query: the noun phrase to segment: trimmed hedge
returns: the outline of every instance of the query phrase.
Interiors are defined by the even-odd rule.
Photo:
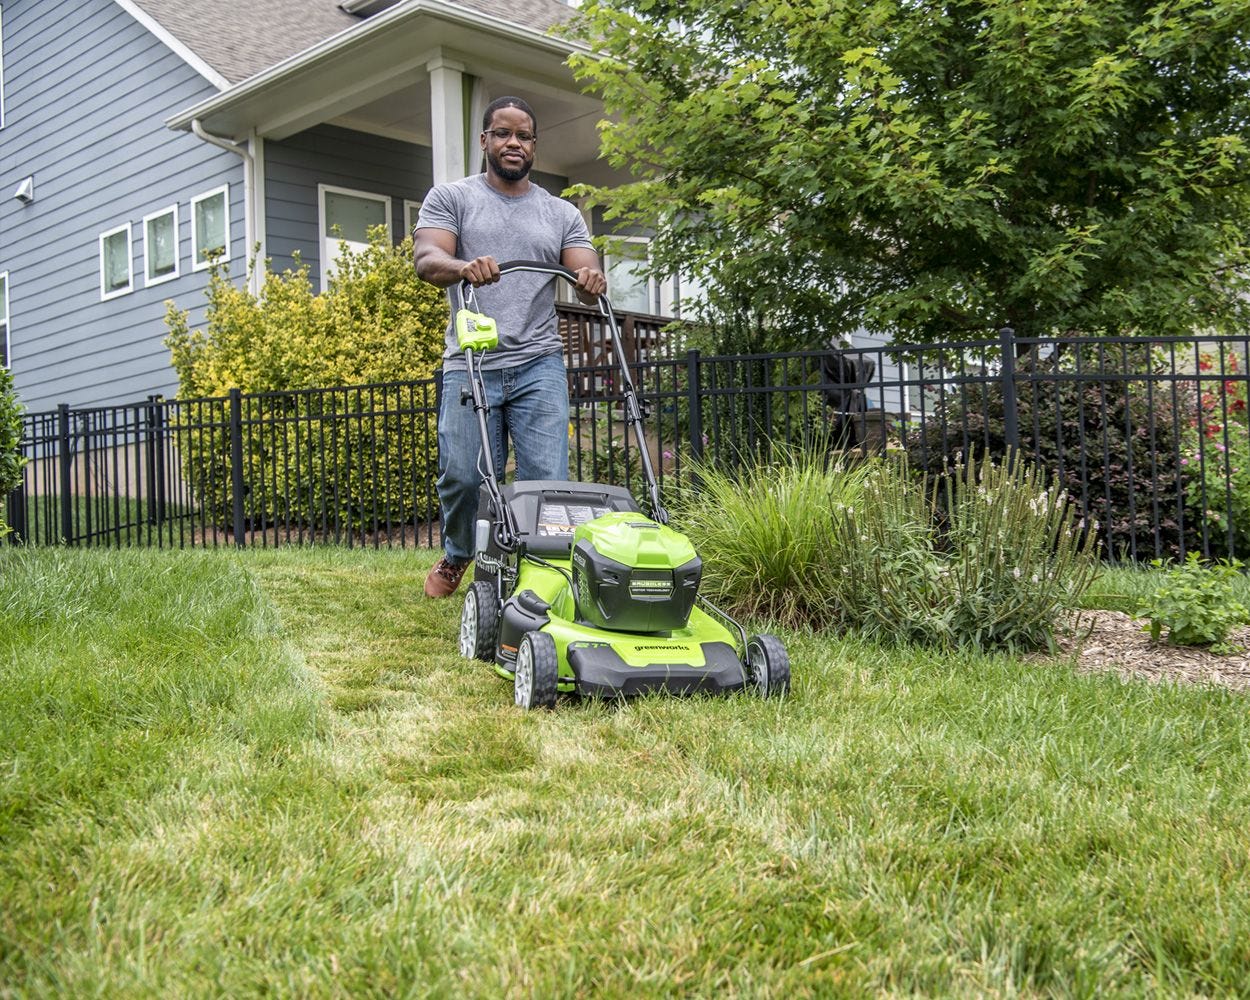
[[[345,247],[324,293],[313,294],[307,264],[267,275],[259,297],[235,285],[221,267],[210,276],[206,328],[191,330],[187,313],[168,305],[167,338],[183,399],[221,398],[232,389],[267,395],[245,400],[243,418],[244,490],[248,524],[314,527],[330,524],[361,530],[378,521],[400,522],[434,516],[428,490],[421,487],[437,473],[429,467],[427,442],[436,432],[436,415],[422,398],[401,403],[402,384],[429,379],[440,362],[448,314],[444,293],[415,276],[411,237],[392,247],[382,226],[370,232],[370,245],[358,254]],[[218,524],[228,524],[232,503],[229,428],[222,419],[210,433],[175,425],[184,473],[198,502]],[[299,390],[367,384],[373,388],[320,395]]]

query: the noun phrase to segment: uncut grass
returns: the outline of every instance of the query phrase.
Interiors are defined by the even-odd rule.
[[[0,982],[6,992],[359,995],[752,996],[906,993],[1236,992],[1249,977],[1245,843],[1246,702],[1222,691],[1134,684],[996,657],[929,654],[813,635],[789,635],[796,687],[787,701],[648,699],[621,707],[563,701],[555,713],[518,714],[503,683],[454,652],[459,601],[427,602],[417,596],[429,558],[405,553],[281,552],[149,558],[113,574],[119,556],[77,555],[68,568],[121,589],[147,575],[147,597],[78,603],[79,611],[142,614],[144,627],[75,625],[92,650],[160,647],[136,633],[205,634],[219,645],[185,646],[195,664],[217,663],[235,679],[231,698],[191,698],[205,683],[177,670],[183,654],[166,655],[164,684],[144,673],[133,694],[81,718],[61,695],[62,742],[4,743],[4,802],[20,777],[43,795],[36,809],[4,816],[0,839]],[[4,554],[0,664],[20,662],[12,605],[14,561]],[[290,722],[250,729],[246,707],[258,701],[301,706]],[[5,719],[37,701],[48,685],[8,683]],[[62,796],[45,777],[54,762],[87,790]],[[228,581],[250,596],[227,611]],[[112,769],[92,770],[104,747],[117,758]],[[47,612],[48,634],[71,619]]]

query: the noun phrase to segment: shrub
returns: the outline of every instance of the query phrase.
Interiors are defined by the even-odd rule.
[[[898,638],[935,646],[971,646],[981,649],[1035,649],[1052,645],[1054,629],[1062,613],[1075,608],[1098,569],[1093,532],[1085,531],[1059,485],[1045,486],[1042,472],[1019,461],[1012,470],[986,459],[957,468],[952,474],[933,481],[910,476],[905,466],[881,464],[866,482],[859,507],[834,510],[834,530],[843,566],[830,580],[830,590],[846,624],[882,638]]]
[[[766,616],[787,624],[853,629],[888,641],[910,641],[932,646],[1031,649],[1050,645],[1059,616],[1075,607],[1098,569],[1093,534],[1083,530],[1060,487],[1043,487],[1041,473],[1020,464],[1012,471],[985,460],[935,482],[912,474],[905,461],[877,460],[849,466],[831,465],[817,452],[803,452],[782,463],[741,468],[733,474],[702,467],[699,485],[685,488],[674,508],[680,527],[689,534],[703,558],[707,594],[735,614]]]
[[[244,477],[249,523],[296,525],[339,524],[359,530],[379,520],[394,522],[430,515],[425,498],[431,491],[414,487],[435,475],[425,464],[437,418],[427,400],[405,405],[401,388],[381,385],[429,379],[441,356],[448,309],[442,292],[417,278],[413,267],[411,238],[391,247],[382,226],[370,232],[369,246],[358,254],[345,247],[324,293],[313,294],[307,265],[266,277],[259,297],[233,284],[224,269],[215,269],[210,277],[206,329],[190,330],[187,315],[170,304],[166,316],[169,345],[183,400],[223,396],[231,389],[268,394],[244,401]],[[228,429],[220,419],[215,431],[179,434],[184,473],[199,501],[218,523],[226,523],[232,502]],[[368,384],[365,389],[322,394],[296,392],[302,390]],[[375,481],[377,471],[397,469],[405,473]]]
[[[1242,563],[1235,561],[1221,561],[1208,567],[1203,565],[1198,554],[1192,551],[1184,564],[1171,568],[1158,588],[1140,604],[1138,614],[1149,618],[1151,639],[1157,642],[1166,628],[1169,642],[1185,646],[1207,645],[1216,653],[1233,653],[1237,649],[1226,641],[1230,629],[1235,625],[1250,622],[1250,611],[1237,599],[1234,587]],[[1151,565],[1161,569],[1165,563],[1156,559]]]
[[[9,493],[22,482],[22,468],[25,463],[19,452],[22,432],[22,408],[14,391],[12,372],[8,369],[0,366],[0,539],[11,530],[7,524],[5,499]]]
[[[1250,556],[1250,411],[1246,378],[1237,354],[1229,353],[1219,357],[1205,352],[1199,355],[1198,389],[1193,409],[1184,422],[1182,437],[1182,461],[1187,470],[1186,502],[1198,524],[1203,524],[1216,545],[1227,538],[1234,556]]]
[[[1185,470],[1181,464],[1180,415],[1191,411],[1192,389],[1182,384],[1173,392],[1159,387],[1150,377],[1161,369],[1147,342],[1135,346],[1087,344],[1040,360],[1030,354],[1017,360],[1017,411],[1021,452],[1058,481],[1099,527],[1105,552],[1113,556],[1176,555],[1192,543],[1192,525],[1187,529],[1183,521]],[[954,461],[975,462],[983,456],[1004,457],[1007,451],[1003,395],[998,380],[970,384],[942,399],[926,418],[926,427],[910,436],[908,450],[914,464],[930,473],[940,473]]]
[[[646,504],[646,489],[643,481],[641,456],[630,425],[623,415],[614,413],[611,404],[588,403],[583,401],[576,412],[572,413],[570,471],[575,478],[583,478],[589,481],[609,483],[629,488],[640,503]]]

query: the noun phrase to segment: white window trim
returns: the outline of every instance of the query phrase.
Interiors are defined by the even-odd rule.
[[[11,324],[9,282],[10,273],[4,270],[0,275],[0,280],[3,280],[4,347],[5,368],[11,369],[12,365],[11,340]]]
[[[223,196],[224,206],[224,251],[221,257],[217,259],[217,263],[228,263],[231,256],[231,226],[229,184],[227,184],[193,197],[190,202],[190,222],[192,233],[192,271],[208,270],[213,262],[207,259],[201,260],[200,236],[196,223],[196,206],[201,202],[219,195]]]
[[[404,235],[408,237],[413,237],[415,229],[419,216],[419,211],[423,202],[405,199],[404,203],[405,221],[405,231]]]
[[[144,217],[142,221],[144,248],[144,267],[145,287],[149,287],[167,282],[178,278],[180,274],[179,231],[178,205],[174,204]],[[173,215],[174,245],[174,267],[171,273],[155,277],[151,276],[150,242],[148,225],[151,221],[169,215]]]
[[[326,234],[327,223],[326,202],[326,193],[340,194],[383,203],[385,207],[385,215],[388,237],[393,241],[392,197],[371,192],[323,184],[318,184],[318,225],[321,290],[328,288],[329,270],[329,250],[331,241],[338,243],[339,239]]]
[[[133,258],[133,238],[131,222],[119,226],[100,234],[99,243],[100,290],[102,302],[132,293],[134,289]],[[110,292],[105,289],[105,246],[107,239],[121,232],[126,232],[128,282],[126,286]]]

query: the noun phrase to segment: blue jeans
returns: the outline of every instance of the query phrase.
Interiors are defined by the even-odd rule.
[[[547,355],[515,367],[482,372],[489,412],[487,422],[496,473],[502,482],[510,440],[516,456],[516,480],[567,480],[569,451],[569,406],[566,368],[561,355]],[[438,490],[443,518],[443,544],[447,559],[457,563],[467,563],[473,556],[473,527],[477,516],[479,491],[485,467],[481,459],[481,438],[471,399],[461,406],[461,389],[469,384],[465,371],[444,372],[438,431],[439,457]]]

